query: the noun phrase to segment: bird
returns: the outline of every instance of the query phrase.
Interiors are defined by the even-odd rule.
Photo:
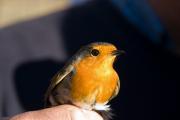
[[[45,107],[49,107],[66,104],[71,104],[86,110],[102,111],[106,112],[110,110],[110,105],[108,105],[109,101],[113,99],[113,98],[117,96],[120,90],[120,81],[119,76],[113,66],[114,61],[115,61],[117,56],[126,53],[122,50],[118,50],[113,44],[106,42],[94,42],[80,48],[78,52],[64,65],[64,67],[57,72],[52,79],[48,88],[45,95]]]

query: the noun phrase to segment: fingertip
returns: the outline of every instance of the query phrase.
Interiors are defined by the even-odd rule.
[[[95,111],[83,110],[84,115],[88,117],[88,120],[103,120],[103,118],[96,112]]]
[[[59,113],[62,113],[62,111],[67,112],[65,113],[69,115],[69,118],[71,118],[71,120],[103,120],[103,119],[97,112],[89,110],[86,110],[76,106],[71,105],[67,105],[68,104],[64,105],[61,105],[53,107],[53,109]]]
[[[73,120],[103,120],[103,119],[97,112],[89,110],[81,109],[83,108],[79,108],[73,111],[71,111],[71,113]]]

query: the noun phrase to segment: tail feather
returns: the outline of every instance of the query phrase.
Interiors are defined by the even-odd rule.
[[[112,120],[112,119],[114,115],[111,110],[107,111],[95,111],[102,116],[103,120]]]

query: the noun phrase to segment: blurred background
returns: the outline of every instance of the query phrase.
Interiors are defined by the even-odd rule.
[[[180,9],[180,4],[178,0],[169,1],[167,0],[142,0],[138,1],[130,0],[8,0],[0,0],[0,117],[10,116],[27,111],[43,109],[44,105],[44,94],[52,77],[81,46],[94,42],[100,41],[113,43],[119,49],[125,50],[127,54],[124,56],[120,56],[114,66],[120,76],[121,84],[120,94],[110,102],[115,120],[130,120],[135,119],[142,120],[175,120],[177,115],[177,80],[180,80],[179,72],[180,64],[180,46],[179,42],[180,36],[180,19],[179,15]]]
[[[13,0],[9,1],[5,0],[0,0],[0,28],[6,27],[16,23],[36,18],[50,14],[54,12],[68,8],[68,6],[81,4],[82,3],[87,1],[89,0]]]
[[[51,13],[56,12],[59,10],[62,10],[68,7],[70,3],[70,0],[10,0],[12,1],[4,0],[0,0],[0,26],[1,28],[9,26],[16,23],[28,20],[35,18],[39,18],[38,17],[47,15]]]

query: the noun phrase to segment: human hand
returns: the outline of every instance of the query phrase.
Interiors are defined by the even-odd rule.
[[[61,106],[51,107],[53,108],[48,108],[40,110],[27,112],[20,114],[17,115],[11,118],[10,120],[103,120],[103,118],[97,113],[93,111],[86,110],[70,105],[59,105]]]

